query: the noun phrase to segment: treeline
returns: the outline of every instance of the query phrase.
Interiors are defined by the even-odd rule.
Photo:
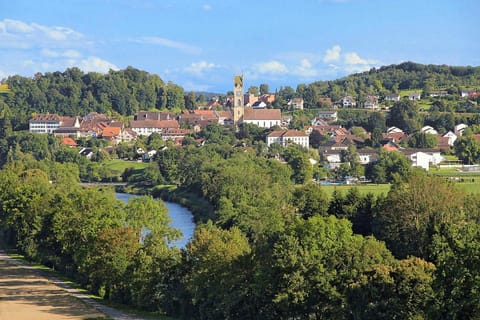
[[[67,69],[63,72],[48,72],[44,74],[38,73],[32,78],[13,76],[7,78],[6,82],[11,89],[11,93],[5,96],[0,96],[0,109],[2,113],[2,118],[7,117],[11,119],[14,130],[26,129],[33,113],[54,113],[71,116],[84,115],[94,111],[111,115],[132,116],[140,110],[159,109],[173,109],[180,110],[185,108],[185,93],[183,88],[171,82],[166,83],[158,76],[131,67],[117,71],[112,70],[105,74],[91,72],[85,73],[75,67]]]
[[[3,237],[27,255],[75,277],[90,289],[107,299],[187,319],[440,319],[472,319],[480,312],[479,278],[480,228],[480,196],[464,194],[447,182],[407,168],[401,175],[392,170],[395,182],[387,196],[362,195],[355,189],[328,197],[319,185],[300,180],[307,172],[297,171],[304,156],[299,149],[291,148],[287,165],[257,154],[254,149],[247,151],[222,144],[208,144],[203,147],[170,147],[160,153],[156,163],[164,180],[207,199],[214,209],[213,220],[200,224],[187,247],[181,251],[167,245],[178,233],[168,227],[164,207],[150,198],[138,198],[125,206],[115,200],[111,192],[79,188],[72,177],[70,164],[52,164],[48,174],[36,160],[26,163],[11,161],[0,172],[0,224]],[[141,226],[146,226],[153,232],[141,240]]]

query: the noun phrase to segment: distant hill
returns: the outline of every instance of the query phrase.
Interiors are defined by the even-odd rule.
[[[452,93],[468,89],[476,89],[480,88],[480,67],[462,66],[432,65],[425,65],[412,62],[407,62],[396,65],[384,66],[378,69],[374,68],[366,72],[354,74],[332,81],[318,81],[310,84],[318,95],[331,97],[336,100],[345,95],[350,95],[358,97],[369,94],[375,94],[380,95],[393,92],[400,90],[406,90],[417,89],[429,91],[434,90],[448,90]]]

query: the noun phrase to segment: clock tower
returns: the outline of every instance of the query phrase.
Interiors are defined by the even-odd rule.
[[[234,125],[238,125],[238,124],[242,123],[244,114],[244,107],[243,84],[243,76],[234,76],[234,88],[233,93],[234,91],[233,108],[233,113]]]

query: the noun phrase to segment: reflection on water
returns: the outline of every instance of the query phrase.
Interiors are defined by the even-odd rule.
[[[193,235],[195,227],[193,220],[193,216],[190,211],[186,208],[178,204],[170,202],[164,201],[168,209],[168,213],[172,221],[170,225],[171,226],[182,231],[183,237],[177,241],[172,244],[183,249]],[[130,194],[120,193],[116,193],[117,199],[122,200],[128,203],[128,199],[136,196]]]

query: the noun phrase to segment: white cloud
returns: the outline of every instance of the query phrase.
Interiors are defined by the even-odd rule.
[[[185,90],[186,91],[209,91],[211,88],[211,86],[203,84],[200,84],[189,81],[186,82],[182,84],[182,86]]]
[[[275,75],[284,74],[288,73],[288,69],[284,64],[279,62],[275,60],[267,62],[256,64],[256,69],[259,73],[264,74],[273,74]]]
[[[358,54],[354,52],[350,53],[346,53],[344,56],[345,63],[351,65],[366,65],[370,63],[367,60],[360,58]]]
[[[75,64],[77,66],[82,70],[85,72],[92,72],[107,73],[110,69],[115,70],[119,70],[119,68],[115,65],[107,61],[97,57],[91,56],[86,59],[82,60]],[[74,61],[69,61],[72,62]]]
[[[202,7],[203,10],[206,11],[210,11],[212,10],[212,6],[208,4],[204,4]]]
[[[79,58],[83,55],[81,53],[75,50],[71,49],[63,51],[56,51],[51,49],[45,48],[41,49],[41,54],[46,57],[53,58],[59,58],[61,57],[74,59]]]
[[[205,61],[199,61],[201,62],[193,63],[184,69],[185,72],[193,74],[199,76],[203,75],[204,72],[211,70],[215,68],[217,68],[220,66],[213,64],[215,63],[209,63]]]
[[[324,62],[326,63],[338,61],[340,59],[341,51],[341,47],[338,45],[336,45],[331,48],[327,49],[326,53],[323,59]]]
[[[319,72],[313,65],[311,61],[305,58],[301,60],[299,65],[293,68],[292,73],[293,74],[299,76],[304,79],[307,79],[312,78],[318,76]]]
[[[166,38],[156,37],[143,37],[141,38],[133,41],[141,43],[145,43],[162,46],[179,50],[186,53],[193,54],[198,54],[202,52],[201,48],[184,43],[172,40]]]
[[[84,35],[70,28],[58,26],[47,26],[35,23],[27,23],[22,21],[9,19],[5,19],[0,22],[0,47],[5,48],[25,49],[39,47],[65,47],[72,46],[76,47],[85,46]]]

